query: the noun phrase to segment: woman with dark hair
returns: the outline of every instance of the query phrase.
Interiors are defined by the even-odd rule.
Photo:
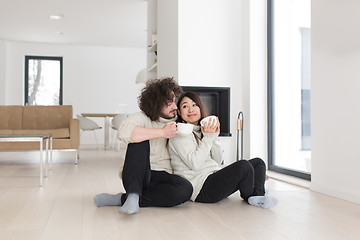
[[[106,206],[121,206],[119,211],[129,214],[137,213],[140,207],[172,207],[188,201],[192,193],[192,186],[189,181],[177,175],[172,174],[173,172],[170,162],[170,157],[167,148],[167,143],[168,139],[174,137],[176,133],[176,99],[182,92],[181,88],[174,79],[169,78],[148,81],[139,98],[139,106],[142,111],[128,116],[120,125],[118,131],[118,138],[128,144],[123,168],[121,176],[126,193],[119,193],[115,195],[104,193],[96,195],[94,199],[95,205],[99,207]]]
[[[241,197],[251,205],[266,208],[273,208],[277,203],[277,199],[265,195],[265,187],[264,189],[266,167],[264,161],[259,158],[255,158],[248,161],[244,160],[237,161],[227,166],[222,166],[223,158],[223,151],[218,137],[220,130],[220,124],[218,119],[210,120],[202,125],[200,124],[201,120],[207,116],[203,102],[197,94],[193,92],[185,92],[179,99],[177,103],[178,113],[178,122],[183,122],[193,125],[193,133],[188,135],[178,134],[173,138],[169,139],[168,147],[174,172],[190,181],[194,189],[191,198],[192,201],[206,203],[215,203],[225,198],[239,190]]]

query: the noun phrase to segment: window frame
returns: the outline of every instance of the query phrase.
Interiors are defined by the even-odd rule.
[[[24,105],[28,105],[28,93],[29,81],[28,77],[29,71],[28,67],[29,65],[29,60],[46,60],[59,61],[60,63],[60,80],[59,99],[59,105],[63,105],[63,57],[47,56],[36,56],[26,55],[25,58],[25,64],[24,79],[25,83],[24,96]]]

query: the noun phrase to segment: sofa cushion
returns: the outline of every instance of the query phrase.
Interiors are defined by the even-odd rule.
[[[0,106],[0,129],[4,130],[5,129],[11,129],[9,130],[17,129],[21,129],[22,127],[23,107],[24,106],[12,106],[8,105],[10,106]]]
[[[72,105],[61,105],[59,106],[24,106],[23,115],[23,122],[22,129],[33,130],[59,129],[64,128],[69,128],[70,120],[73,116],[72,115]]]
[[[39,130],[0,130],[0,135],[10,135],[8,136],[15,135],[36,135],[51,134],[54,140],[55,139],[69,139],[70,137],[70,130],[67,128],[61,128],[63,129],[59,129]]]
[[[70,138],[70,135],[69,128],[63,128],[59,129],[52,129],[34,130],[13,130],[13,132],[12,133],[16,135],[19,134],[19,135],[24,134],[32,134],[36,135],[47,134],[51,134],[54,140],[55,139],[66,138]]]
[[[39,143],[37,142],[2,142],[0,145],[0,150],[15,151],[22,150],[20,151],[27,150],[39,150]],[[55,149],[73,149],[70,139],[53,139],[53,143],[52,148]],[[44,141],[43,150],[46,146]]]
[[[14,130],[7,130],[9,129],[1,130],[0,128],[0,135],[6,135],[4,136],[8,135],[12,135],[13,131]]]

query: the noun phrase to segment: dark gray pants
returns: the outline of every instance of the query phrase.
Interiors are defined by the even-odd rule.
[[[189,200],[192,194],[193,189],[191,183],[185,179],[177,175],[167,173],[166,171],[153,171],[150,167],[150,158],[149,160],[150,150],[149,141],[145,141],[140,143],[134,143],[128,144],[122,176],[123,184],[127,194],[136,193],[140,195],[140,201],[139,203],[140,207],[148,207],[152,206],[157,207],[170,207],[178,205]],[[125,193],[122,198],[122,205],[125,201],[127,196]]]
[[[250,196],[263,196],[265,192],[264,186],[265,182],[266,166],[263,160],[259,158],[255,158],[248,161],[246,160],[240,160],[208,176],[204,183],[200,192],[195,201],[205,203],[212,203],[217,202],[229,196],[239,190],[242,198],[247,201]]]

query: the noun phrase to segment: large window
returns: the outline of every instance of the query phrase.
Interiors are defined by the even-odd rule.
[[[310,36],[311,24],[311,0],[268,0],[268,84],[269,92],[268,91],[269,136],[269,169],[283,173],[308,179],[310,179],[311,169],[311,145],[310,98],[311,94],[310,81],[310,55],[311,51],[310,46],[311,40]]]
[[[62,89],[62,57],[54,57],[32,56],[25,56],[25,105],[62,105],[63,100]]]

